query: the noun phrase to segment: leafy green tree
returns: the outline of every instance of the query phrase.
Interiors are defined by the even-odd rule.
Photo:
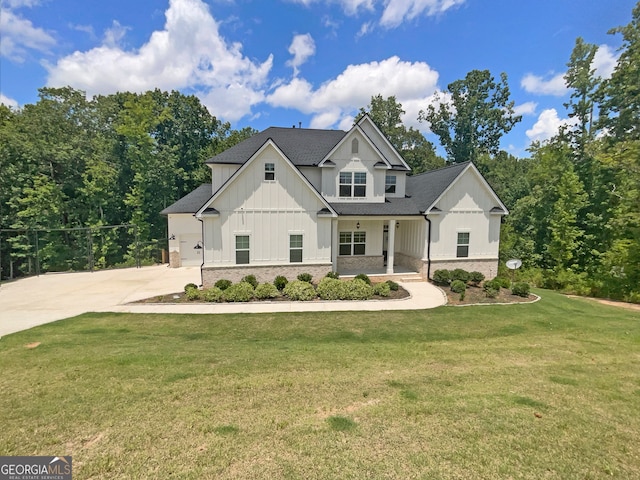
[[[510,100],[510,92],[507,82],[507,74],[501,73],[498,83],[488,70],[473,70],[466,75],[465,79],[455,81],[447,86],[447,90],[436,96],[437,105],[430,105],[419,113],[419,120],[428,122],[432,132],[438,136],[441,144],[446,151],[450,162],[459,163],[471,160],[475,162],[481,154],[498,154],[501,137],[512,129],[522,118],[514,113],[514,102]]]
[[[412,170],[412,174],[416,174],[445,166],[444,160],[436,154],[433,144],[419,131],[412,127],[406,128],[401,118],[405,112],[395,96],[391,96],[385,99],[379,94],[371,98],[371,103],[366,108],[361,108],[355,119],[357,123],[363,115],[368,114],[372,120],[385,135],[396,150],[400,153]]]

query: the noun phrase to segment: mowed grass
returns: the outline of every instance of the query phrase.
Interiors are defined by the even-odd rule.
[[[73,455],[74,479],[142,479],[146,478],[217,479],[467,479],[559,479],[640,478],[640,313],[542,291],[542,301],[529,305],[444,308],[415,312],[368,312],[253,315],[165,315],[87,314],[0,339],[0,453],[4,455]],[[33,342],[42,342],[35,348],[25,348]]]

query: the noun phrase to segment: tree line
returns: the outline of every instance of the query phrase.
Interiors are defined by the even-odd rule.
[[[40,271],[61,271],[87,268],[89,260],[96,268],[133,264],[139,261],[152,260],[158,245],[166,245],[166,219],[160,215],[160,211],[208,180],[209,174],[203,161],[256,132],[252,129],[232,130],[230,125],[214,118],[197,98],[176,92],[149,91],[143,94],[121,93],[87,99],[84,92],[68,88],[40,88],[38,101],[15,111],[0,104],[0,230],[0,258],[3,278]],[[124,224],[128,226],[120,228],[107,227]]]

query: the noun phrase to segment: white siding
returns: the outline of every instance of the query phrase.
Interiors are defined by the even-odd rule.
[[[418,220],[402,220],[398,222],[398,228],[396,229],[395,244],[395,248],[396,252],[418,259],[426,258],[426,249],[425,251],[428,223],[422,217]]]
[[[432,221],[432,239],[431,258],[435,260],[456,258],[457,232],[470,232],[469,258],[497,258],[499,245],[500,215],[491,214],[490,210],[496,205],[493,194],[488,190],[474,171],[470,168],[453,184],[436,205],[444,213],[428,216]]]
[[[205,260],[220,265],[235,265],[235,235],[250,235],[250,263],[263,265],[289,263],[289,234],[303,234],[303,263],[331,262],[331,218],[317,218],[317,212],[326,206],[304,181],[296,170],[272,147],[268,146],[259,156],[252,160],[241,173],[220,195],[211,206],[220,212],[219,217],[204,217],[207,250]],[[275,181],[264,181],[265,163],[273,163],[275,167]]]
[[[214,193],[236,172],[240,167],[240,165],[227,165],[216,164],[212,165],[209,165],[211,169],[212,183],[212,193]]]
[[[180,266],[199,266],[202,262],[202,250],[193,248],[197,243],[202,241],[202,227],[200,222],[195,218],[193,214],[170,214],[168,217],[168,233],[169,237],[174,236],[173,240],[169,239],[169,252],[180,252]]]

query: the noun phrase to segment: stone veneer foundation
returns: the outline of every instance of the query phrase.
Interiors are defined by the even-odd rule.
[[[203,288],[214,286],[215,282],[221,279],[229,280],[235,283],[240,281],[244,277],[251,274],[255,276],[258,282],[261,283],[267,282],[271,284],[277,276],[284,276],[290,281],[295,280],[300,273],[308,273],[312,275],[314,283],[319,281],[332,271],[332,266],[329,262],[324,264],[272,265],[263,266],[255,265],[241,266],[237,265],[226,267],[206,267],[202,269]]]

